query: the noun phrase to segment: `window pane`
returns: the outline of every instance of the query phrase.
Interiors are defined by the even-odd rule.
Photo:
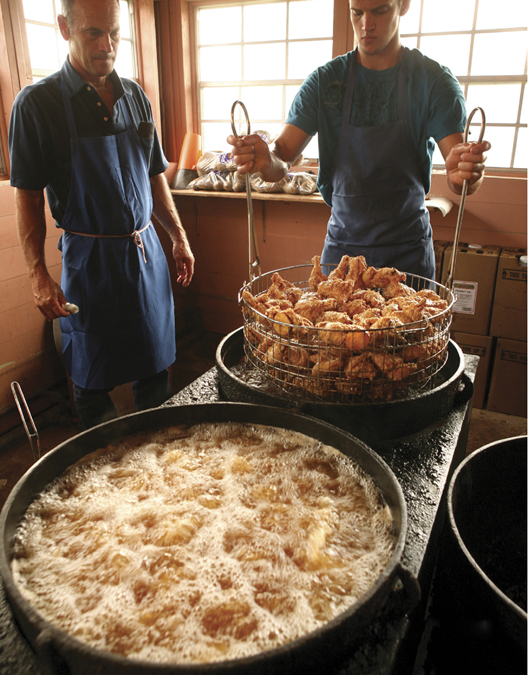
[[[202,123],[202,152],[225,152],[231,149],[226,140],[228,136],[232,134],[231,124],[227,122],[223,123],[206,123]]]
[[[487,123],[516,123],[519,109],[521,86],[520,84],[492,84],[488,85],[468,85],[467,106],[468,114],[476,107],[480,107],[484,110]],[[480,119],[480,113],[479,115],[474,119]]]
[[[521,123],[526,124],[528,123],[528,114],[527,91],[525,86],[524,91],[523,101],[520,120]]]
[[[315,135],[306,147],[303,153],[303,159],[319,159],[318,142],[318,137],[319,136]]]
[[[244,80],[270,80],[277,79],[281,80],[285,78],[285,43],[248,45],[244,46]],[[235,79],[233,78],[222,78],[225,79]]]
[[[488,75],[516,75],[524,73],[526,58],[526,32],[514,32],[510,33],[480,34],[475,35],[471,72],[471,76]]]
[[[413,3],[412,1],[408,12],[401,18],[400,22],[401,34],[418,33],[419,29],[420,13],[420,2],[414,1]]]
[[[52,0],[23,0],[23,4],[24,16],[26,20],[31,20],[54,24],[55,18]]]
[[[200,71],[199,80],[203,82],[208,81],[238,81],[242,78],[241,55],[241,45],[231,46],[203,47],[199,49],[200,59]]]
[[[518,133],[518,137],[514,164],[514,168],[526,168],[528,165],[528,132],[527,128],[520,128]]]
[[[198,41],[200,45],[233,43],[241,41],[241,28],[242,24],[240,7],[227,7],[215,9],[201,9],[198,13]]]
[[[251,121],[252,127],[254,127],[253,120],[282,120],[282,98],[283,100],[282,86],[261,86],[259,87],[242,87],[241,91],[242,101],[246,106]]]
[[[130,23],[130,10],[128,0],[120,0],[120,30],[121,38],[129,39],[131,38]]]
[[[410,49],[414,49],[417,48],[418,41],[417,37],[402,37],[401,40],[402,45]]]
[[[244,6],[244,42],[283,40],[286,39],[286,3],[272,3],[274,4],[254,5],[248,5]]]
[[[513,144],[515,129],[512,127],[493,127],[487,126],[485,132],[485,139],[491,143],[491,148],[487,155],[486,167],[491,167],[510,168],[512,159]],[[472,133],[469,140],[478,140],[478,136],[480,132],[480,128],[471,126]]]
[[[237,100],[239,100],[240,94],[238,87],[207,87],[202,90],[202,106],[201,115],[202,119],[208,120],[230,118],[231,110],[233,103]]]
[[[473,22],[475,6],[475,0],[433,0],[423,0],[422,32],[427,33],[434,33],[457,30],[458,31],[473,29]],[[420,4],[416,2],[411,4]]]
[[[302,0],[295,2],[290,2],[289,7],[289,39],[301,39],[323,37],[332,37],[333,31],[333,0]]]
[[[116,65],[116,69],[120,76],[132,79],[134,76],[132,45],[130,41],[125,40],[121,40],[118,51],[118,55]]]
[[[449,68],[455,76],[467,76],[469,64],[470,43],[471,35],[465,34],[463,35],[453,35],[449,36],[449,49],[446,48],[446,37],[436,36],[422,37],[420,43],[420,50],[426,55],[436,61]]]
[[[314,69],[332,59],[332,41],[327,40],[314,42],[294,42],[289,44],[288,75],[288,79],[305,79]]]
[[[477,30],[486,29],[494,29],[520,27],[527,27],[527,11],[526,0],[509,0],[507,4],[507,11],[498,11],[497,0],[479,0],[477,20],[476,26]]]
[[[33,69],[40,70],[48,70],[54,72],[58,70],[60,66],[58,54],[55,28],[31,24],[26,24],[27,33],[31,64]]]

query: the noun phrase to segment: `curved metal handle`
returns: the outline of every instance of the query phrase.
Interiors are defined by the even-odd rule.
[[[251,189],[250,175],[248,171],[245,176],[245,180],[248,212],[248,231],[249,253],[249,283],[253,280],[256,275],[261,276],[260,258],[255,228]],[[234,114],[237,104],[241,107],[245,115],[247,124],[247,136],[251,131],[250,119],[245,105],[241,101],[237,100],[233,104],[231,110],[231,123],[233,134],[237,139],[240,137],[236,129]],[[257,269],[257,275],[254,274]]]
[[[41,458],[39,435],[34,421],[23,393],[20,385],[17,381],[11,382],[11,389],[23,424],[31,447],[34,461]],[[37,455],[35,452],[33,441],[35,438],[37,445]]]
[[[457,253],[458,244],[459,240],[466,197],[467,195],[468,181],[464,179],[463,183],[459,208],[453,244],[453,249],[450,268],[445,286],[450,290],[452,290]],[[485,114],[483,109],[479,107],[473,109],[467,120],[464,133],[464,142],[467,142],[469,133],[469,129],[471,121],[476,113],[480,110],[482,121],[481,129],[477,143],[483,142],[482,141],[485,130]]]
[[[234,117],[234,113],[237,105],[241,107],[245,115],[247,124],[247,131],[246,135],[250,135],[251,131],[250,121],[246,106],[240,100],[236,100],[233,104],[231,110],[231,123],[233,134],[236,138],[240,138],[240,137],[236,129]]]

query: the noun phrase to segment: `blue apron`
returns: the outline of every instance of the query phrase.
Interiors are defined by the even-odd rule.
[[[174,309],[171,283],[166,259],[154,226],[149,223],[152,211],[152,195],[145,151],[136,131],[124,96],[116,103],[124,117],[126,130],[116,135],[84,138],[78,136],[67,85],[61,78],[62,93],[71,139],[71,186],[65,213],[60,225],[65,230],[59,244],[62,254],[61,286],[67,301],[79,305],[80,313],[60,319],[63,355],[72,380],[78,386],[89,389],[107,389],[156,374],[172,364],[176,355]]]
[[[393,122],[367,127],[353,127],[350,121],[356,71],[356,51],[352,55],[348,75],[343,112],[343,122],[338,145],[333,161],[332,180],[333,191],[331,212],[321,262],[326,263],[338,263],[343,255],[365,256],[368,265],[379,267],[396,267],[402,271],[434,279],[435,270],[432,231],[425,203],[425,191],[417,155],[407,122],[407,88],[405,48],[403,48],[398,83],[399,120]]]

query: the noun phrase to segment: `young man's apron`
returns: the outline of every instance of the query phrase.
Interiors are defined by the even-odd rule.
[[[106,389],[158,373],[174,362],[176,350],[173,296],[167,263],[158,237],[150,220],[152,209],[152,196],[145,151],[135,129],[124,96],[116,103],[124,116],[126,131],[110,136],[82,138],[78,136],[68,89],[62,79],[61,86],[71,140],[72,173],[69,200],[60,226],[65,230],[60,243],[63,263],[61,284],[66,300],[79,306],[79,313],[60,320],[64,358],[72,380],[78,386],[89,389]]]
[[[345,254],[352,256],[364,255],[368,264],[375,267],[394,266],[402,271],[434,279],[435,268],[431,226],[424,202],[425,192],[417,155],[407,123],[407,87],[405,49],[402,49],[402,59],[398,80],[399,117],[397,121],[369,127],[353,127],[350,121],[356,71],[356,51],[352,54],[345,95],[341,133],[333,164],[332,183],[333,187],[332,210],[321,261],[327,263],[338,263]]]

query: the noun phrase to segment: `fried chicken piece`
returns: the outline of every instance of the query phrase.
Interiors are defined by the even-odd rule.
[[[242,293],[242,297],[249,307],[265,315],[267,308],[265,304],[259,298],[254,296],[248,291],[244,290]]]
[[[343,363],[341,357],[330,357],[326,359],[322,358],[312,367],[312,374],[315,378],[322,373],[337,372],[341,371]]]
[[[350,351],[360,351],[368,346],[371,339],[371,334],[353,324],[351,325],[338,322],[321,322],[319,327],[323,329],[320,334],[320,338],[323,343],[337,347],[343,347]]]
[[[309,355],[307,351],[301,347],[294,347],[290,345],[274,342],[267,350],[263,359],[265,361],[271,365],[283,364],[287,366],[294,366],[298,368],[303,368],[309,366]]]
[[[372,360],[372,355],[369,353],[363,353],[352,356],[343,370],[351,379],[366,379],[373,380],[377,373]]]
[[[371,290],[363,289],[354,292],[352,296],[351,300],[362,300],[370,307],[379,308],[381,309],[385,307],[386,303],[385,299],[379,292]]]
[[[318,294],[324,297],[331,297],[336,299],[341,306],[349,301],[354,291],[354,286],[353,282],[349,280],[334,279],[332,280],[322,281],[317,288]]]
[[[315,324],[319,316],[326,311],[335,310],[337,307],[337,301],[333,298],[322,299],[315,297],[306,297],[299,300],[294,307],[294,311],[299,315],[309,320],[314,324]]]
[[[373,267],[368,267],[367,270],[362,273],[361,278],[362,283],[365,288],[383,288],[392,283],[404,282],[406,278],[406,274],[392,267],[377,268]]]
[[[353,324],[353,322],[349,315],[345,312],[333,311],[325,311],[318,317],[318,322],[338,322],[348,324]],[[318,323],[315,323],[317,328]]]
[[[314,256],[311,260],[313,267],[309,279],[309,286],[312,290],[317,291],[318,287],[321,282],[326,281],[328,277],[323,273],[321,267],[320,262],[321,256]]]
[[[348,266],[348,272],[346,278],[354,283],[354,287],[358,289],[363,287],[362,278],[363,273],[368,269],[365,257],[363,256],[358,256],[354,257],[349,257]]]
[[[304,318],[296,314],[292,307],[284,309],[279,307],[272,307],[268,309],[266,316],[274,322],[272,326],[273,330],[283,337],[289,336],[291,326],[303,326],[307,325]],[[309,322],[310,325],[313,325]]]
[[[369,308],[364,311],[353,316],[354,322],[360,326],[365,329],[370,329],[373,325],[382,315],[382,310],[377,308]]]
[[[363,299],[357,298],[349,301],[341,305],[339,309],[346,313],[349,317],[353,318],[357,315],[363,313],[369,309],[369,305]]]
[[[299,302],[303,295],[303,291],[301,288],[294,286],[285,289],[285,296],[288,301],[290,301],[293,306],[298,302]]]
[[[383,375],[385,378],[395,381],[399,381],[408,378],[413,372],[417,370],[417,365],[412,362],[406,363],[402,357],[391,353],[386,352],[384,353],[374,353],[373,358],[374,364]]]
[[[344,255],[339,263],[332,271],[328,276],[328,280],[333,280],[337,279],[344,280],[347,276],[349,260],[349,255]]]
[[[390,282],[387,286],[383,288],[382,294],[385,299],[389,299],[401,296],[410,296],[416,294],[415,290],[411,287],[401,282]]]

